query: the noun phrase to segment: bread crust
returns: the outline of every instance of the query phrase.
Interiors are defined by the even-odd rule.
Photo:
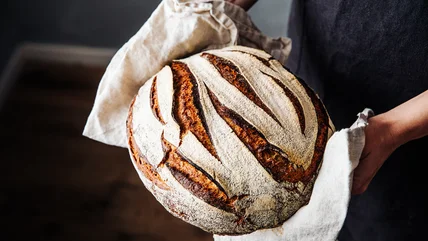
[[[272,228],[279,226],[310,201],[313,186],[322,163],[325,146],[334,129],[325,107],[314,91],[284,68],[264,52],[243,47],[236,47],[227,49],[202,53],[184,60],[175,61],[142,87],[130,106],[127,127],[130,156],[145,186],[171,214],[214,234],[237,235],[249,233],[259,229]],[[276,89],[271,97],[257,86],[256,80],[265,81],[266,88]],[[292,112],[284,118],[282,107]],[[247,58],[249,62],[241,63],[237,61]],[[251,72],[249,65],[260,72]],[[240,102],[247,104],[240,107]]]

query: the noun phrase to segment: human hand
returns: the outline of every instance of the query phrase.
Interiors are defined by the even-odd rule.
[[[239,6],[244,9],[247,10],[251,8],[257,0],[226,0],[229,2]]]
[[[369,125],[365,128],[366,141],[359,164],[354,171],[354,177],[353,181],[352,194],[360,194],[364,192],[379,169],[396,148],[408,142],[428,135],[428,90],[385,113],[373,117],[368,120]]]
[[[397,147],[397,141],[393,131],[393,126],[386,114],[372,117],[368,121],[368,125],[365,130],[365,144],[359,164],[354,171],[354,176],[352,190],[352,194],[360,194],[366,191],[369,184],[381,166]]]

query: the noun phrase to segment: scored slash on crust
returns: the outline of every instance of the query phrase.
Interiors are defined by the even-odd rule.
[[[159,174],[152,165],[148,162],[146,157],[142,154],[135,141],[132,130],[133,130],[132,125],[133,112],[129,110],[126,126],[127,124],[128,146],[133,158],[139,170],[143,173],[146,178],[157,186],[161,189],[165,190],[169,190],[169,186],[162,179]],[[130,105],[130,109],[132,110],[136,99],[136,96]]]
[[[191,131],[210,153],[220,161],[211,140],[208,130],[204,114],[202,110],[199,98],[199,93],[197,90],[197,85],[193,75],[190,74],[190,71],[184,63],[177,62],[173,62],[171,68],[173,73],[174,83],[173,114],[174,118],[180,127],[180,139],[182,140],[187,131]]]
[[[204,53],[200,55],[205,58],[211,62],[216,68],[222,76],[225,79],[231,84],[233,85],[258,106],[262,109],[271,117],[281,126],[282,126],[278,119],[266,105],[262,101],[257,95],[253,89],[245,79],[240,73],[239,69],[233,63],[215,55],[207,53]]]

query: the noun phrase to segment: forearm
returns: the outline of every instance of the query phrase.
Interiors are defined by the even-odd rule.
[[[255,2],[256,4],[257,0],[227,0],[227,1],[239,6],[246,10],[250,9],[254,4]]]
[[[388,124],[390,129],[391,137],[394,138],[395,146],[397,147],[404,144],[408,142],[428,135],[428,91],[426,91],[389,111],[379,115],[378,119],[384,120]]]

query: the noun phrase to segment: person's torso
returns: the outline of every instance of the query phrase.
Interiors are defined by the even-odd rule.
[[[293,48],[287,66],[293,72],[304,79],[321,95],[334,123],[338,129],[350,126],[356,118],[356,114],[367,107],[372,108],[375,113],[382,113],[406,101],[428,89],[428,1],[421,0],[409,1],[393,0],[389,1],[315,0],[296,0],[293,4],[289,26],[289,36],[292,40]],[[365,194],[352,200],[343,234],[343,240],[366,240],[401,240],[415,235],[419,229],[428,223],[427,215],[428,203],[428,189],[424,188],[428,180],[421,164],[428,160],[424,148],[428,147],[427,137],[411,142],[399,148],[387,161],[376,176]]]

